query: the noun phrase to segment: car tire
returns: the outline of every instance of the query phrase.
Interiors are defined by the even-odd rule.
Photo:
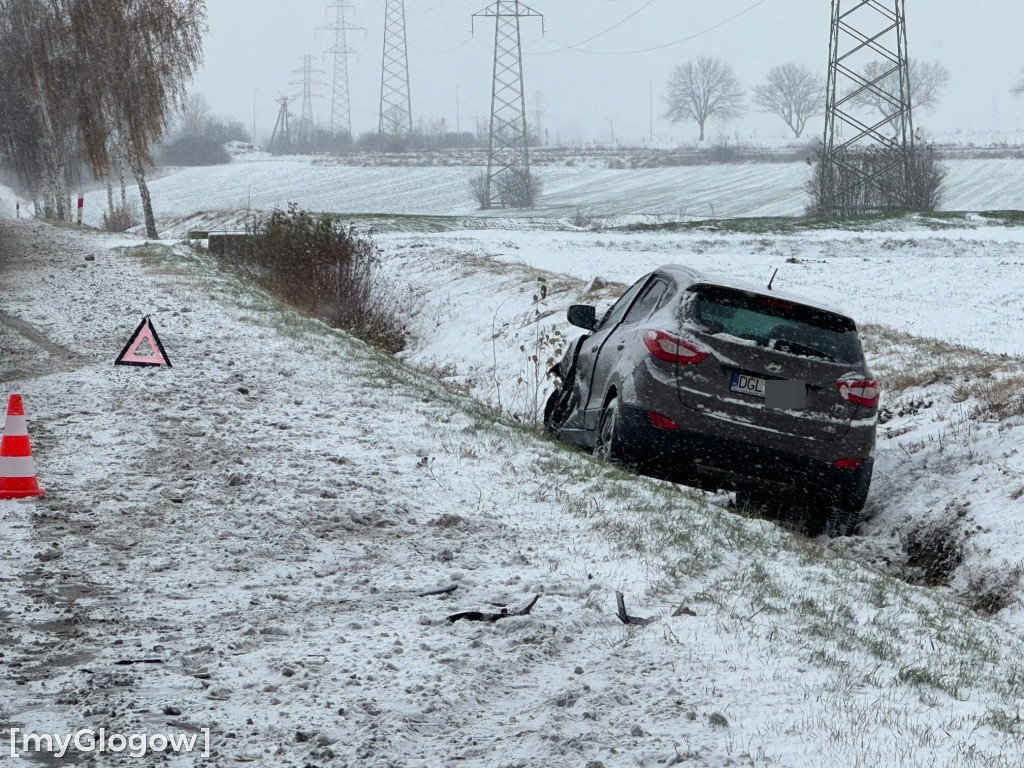
[[[546,433],[553,434],[557,428],[554,423],[553,416],[558,405],[561,395],[561,389],[556,389],[551,394],[547,400],[544,408],[543,421]]]
[[[598,426],[594,454],[600,458],[613,463],[621,463],[623,459],[623,454],[621,442],[621,420],[618,407],[617,399],[613,398],[605,407],[601,415]]]
[[[860,514],[866,504],[870,482],[870,473],[865,480],[857,484],[857,489],[851,493],[840,497],[826,500],[824,504],[825,513],[823,517],[823,531],[831,538],[852,535],[860,518]]]
[[[826,535],[830,538],[842,537],[851,535],[855,526],[855,512],[841,505],[831,505],[828,510],[823,528]]]

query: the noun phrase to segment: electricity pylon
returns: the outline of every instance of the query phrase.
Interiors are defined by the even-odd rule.
[[[398,137],[404,137],[412,133],[412,117],[404,4],[404,0],[387,0],[385,12],[385,31],[383,53],[382,78],[379,119],[379,134]]]
[[[533,204],[532,185],[530,175],[528,137],[523,76],[520,20],[525,17],[540,17],[543,25],[543,15],[516,0],[497,0],[472,17],[493,17],[495,21],[495,41],[487,174],[482,195],[481,205],[484,210],[496,207],[527,207]]]
[[[905,0],[832,0],[832,12],[824,145],[818,192],[823,213],[841,216],[879,211],[910,208],[913,204],[914,146],[909,60],[907,50]],[[885,115],[864,117],[862,103],[865,96],[885,106]]]
[[[295,70],[295,73],[302,73],[302,81],[292,81],[292,85],[302,85],[302,103],[299,121],[296,130],[298,142],[302,147],[299,151],[308,150],[313,135],[314,121],[312,103],[314,85],[323,85],[322,83],[313,81],[313,74],[323,74],[318,70],[313,70],[312,65],[313,55],[307,54],[302,57],[303,65],[300,70]]]
[[[348,68],[348,55],[353,52],[347,45],[347,33],[360,28],[347,23],[345,9],[354,8],[343,0],[339,0],[330,7],[336,8],[336,23],[326,28],[335,32],[334,47],[327,52],[334,56],[331,109],[331,131],[336,134],[352,134]]]
[[[283,96],[276,101],[279,105],[279,109],[277,118],[270,142],[269,147],[271,151],[287,152],[290,148],[290,142],[289,119],[290,115],[288,107],[293,99]]]

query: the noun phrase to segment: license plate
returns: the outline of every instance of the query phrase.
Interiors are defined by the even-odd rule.
[[[765,397],[765,380],[760,378],[739,373],[733,373],[731,381],[731,390],[763,398]]]

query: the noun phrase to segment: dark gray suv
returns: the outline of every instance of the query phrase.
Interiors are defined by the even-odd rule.
[[[594,307],[574,304],[568,311],[569,322],[588,331],[553,370],[561,383],[546,404],[545,425],[551,433],[648,474],[706,489],[737,491],[738,502],[762,506],[781,503],[802,504],[808,533],[846,534],[865,502],[872,474],[880,386],[866,365],[854,320],[813,300],[738,281],[711,276],[670,264],[640,278],[598,321]]]

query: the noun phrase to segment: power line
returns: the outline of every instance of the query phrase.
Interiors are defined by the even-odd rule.
[[[584,41],[571,45],[566,45],[554,50],[528,53],[527,56],[545,56],[570,50],[593,55],[622,56],[642,54],[672,47],[692,40],[714,31],[751,12],[769,0],[759,0],[731,17],[691,35],[663,44],[646,48],[626,51],[597,51],[589,50],[577,47],[589,41]],[[627,17],[620,23],[594,37],[598,37],[619,26],[631,17]],[[644,8],[640,8],[634,15]]]
[[[654,4],[658,0],[650,0],[621,20],[610,27],[586,39],[571,45],[565,46],[560,50],[573,49],[579,46],[584,45],[605,35],[621,26],[650,6]]]

